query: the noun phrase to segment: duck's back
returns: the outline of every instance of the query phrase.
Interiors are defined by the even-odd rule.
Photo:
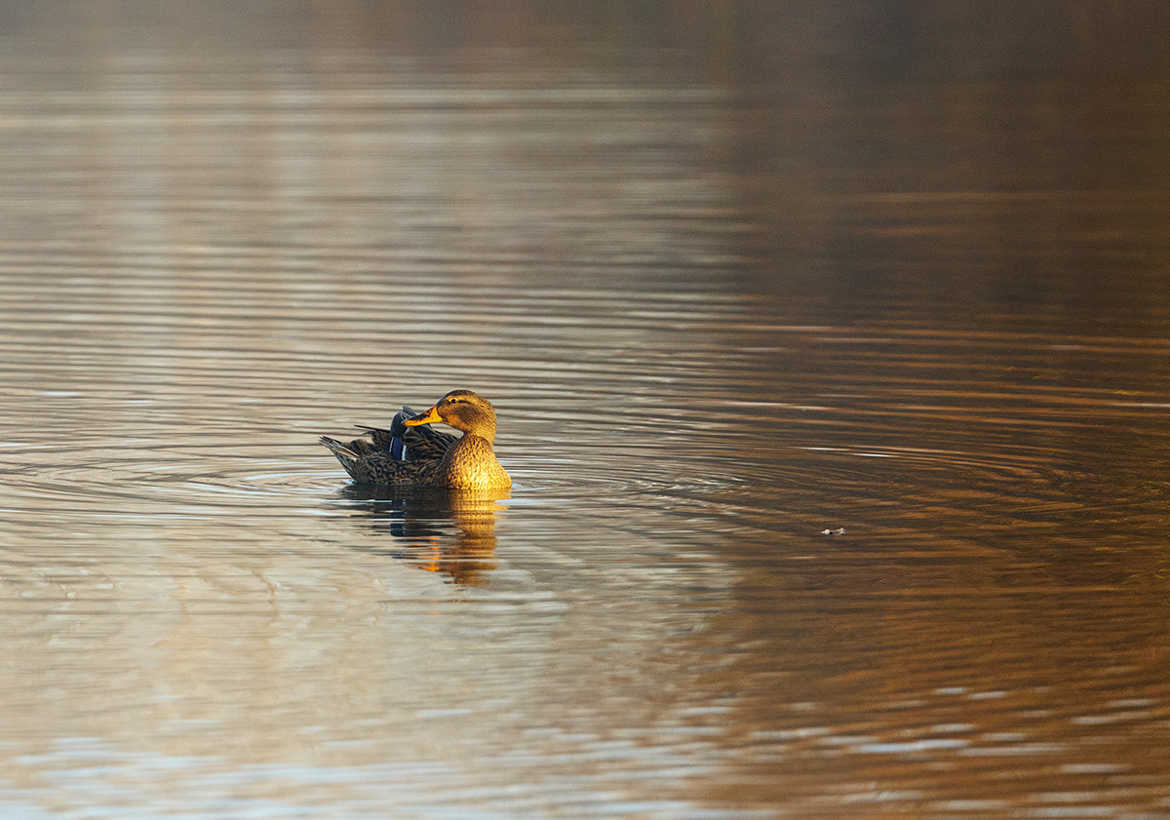
[[[358,424],[359,428],[367,431],[362,435],[370,435],[370,441],[359,439],[369,453],[384,452],[393,455],[395,446],[394,438],[399,438],[403,446],[401,460],[410,461],[440,461],[458,439],[456,435],[436,430],[430,427],[404,427],[398,424],[400,418],[396,417],[391,429],[377,428]],[[414,414],[409,409],[404,407],[399,416]]]
[[[445,486],[441,465],[446,454],[458,440],[456,436],[427,427],[405,427],[402,422],[416,413],[406,406],[394,418],[389,429],[357,425],[365,432],[359,437],[345,443],[323,436],[319,439],[336,457],[351,478],[360,483],[389,485],[398,484],[409,484],[417,486]]]

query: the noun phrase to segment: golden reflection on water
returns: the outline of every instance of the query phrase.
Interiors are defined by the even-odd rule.
[[[495,554],[497,543],[496,520],[506,509],[510,491],[419,491],[395,493],[393,489],[350,485],[343,490],[344,497],[360,502],[355,508],[369,513],[371,527],[379,532],[387,532],[396,539],[406,539],[410,544],[409,561],[424,571],[439,573],[453,582],[465,586],[480,586],[488,583],[487,574],[496,568]]]

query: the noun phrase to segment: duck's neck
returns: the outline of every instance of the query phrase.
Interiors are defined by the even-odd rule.
[[[489,428],[477,427],[478,428],[465,430],[461,439],[461,441],[471,438],[478,438],[485,441],[491,446],[494,442],[495,431],[494,427]]]

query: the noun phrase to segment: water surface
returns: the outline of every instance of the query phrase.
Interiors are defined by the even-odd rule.
[[[1157,24],[1159,13],[1039,26],[1027,4],[1001,23],[969,20],[945,3],[915,19],[829,7],[800,18],[734,6],[484,16],[470,6],[375,11],[340,4],[297,16],[279,9],[128,16],[104,5],[65,25],[48,12],[9,10],[0,76],[0,419],[1,803],[7,816],[727,817],[1160,814],[1170,810],[1166,475],[1170,297],[1163,286],[1169,196],[1161,58],[1135,45],[1100,75],[1114,36]],[[494,401],[502,423],[496,449],[516,484],[504,498],[473,498],[355,489],[315,437],[386,422],[401,403],[423,407],[453,387],[472,387]]]

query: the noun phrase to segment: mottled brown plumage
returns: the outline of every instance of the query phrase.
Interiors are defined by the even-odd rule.
[[[511,479],[496,458],[492,447],[497,426],[494,410],[489,402],[470,390],[454,390],[447,394],[425,413],[416,415],[405,406],[395,417],[389,430],[364,426],[363,436],[346,443],[324,436],[319,439],[335,456],[350,476],[359,483],[461,489],[501,489],[510,487]],[[460,438],[422,426],[440,421],[464,433]],[[404,452],[398,453],[399,445],[404,445]]]

